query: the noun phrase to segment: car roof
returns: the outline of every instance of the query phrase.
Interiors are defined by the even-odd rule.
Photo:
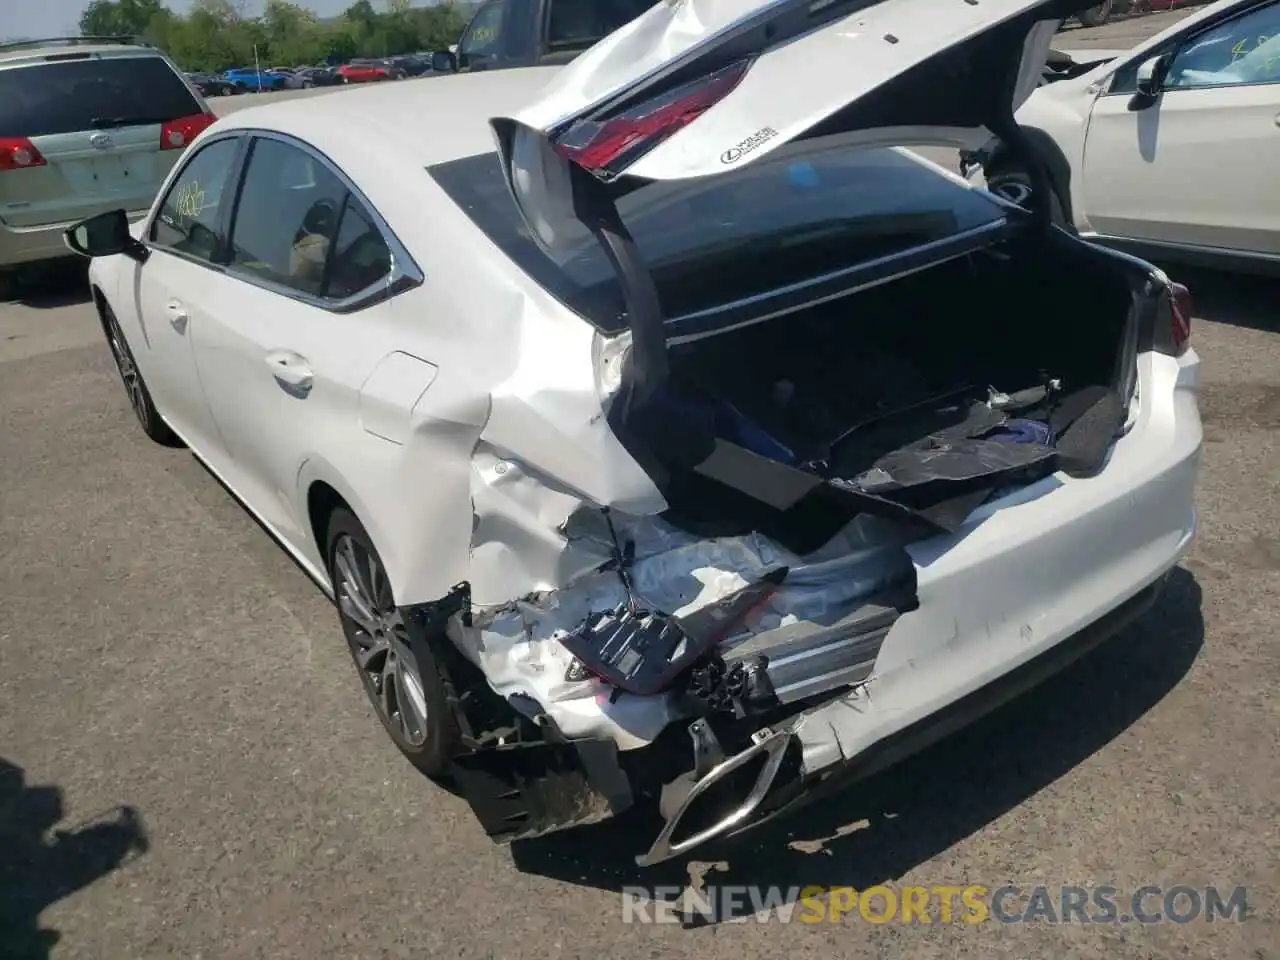
[[[231,113],[211,129],[211,133],[239,128],[260,128],[292,135],[331,155],[346,155],[351,144],[360,142],[365,149],[376,143],[382,155],[394,150],[419,168],[496,150],[488,119],[520,109],[562,68],[553,66],[520,68],[448,75],[413,84],[379,84],[312,97],[277,101]]]
[[[56,38],[47,40],[20,41],[0,43],[0,66],[10,66],[22,64],[46,62],[47,58],[65,56],[72,54],[78,57],[84,55],[96,57],[133,56],[152,56],[163,57],[163,52],[144,42],[118,42],[107,39],[85,38]]]

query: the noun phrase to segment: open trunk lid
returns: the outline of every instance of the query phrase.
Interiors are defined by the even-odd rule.
[[[963,464],[965,479],[926,507],[775,456],[729,431],[701,429],[699,409],[674,398],[668,340],[670,332],[653,273],[619,213],[618,200],[649,183],[709,177],[741,168],[798,141],[837,142],[846,149],[925,142],[977,145],[995,134],[1016,150],[1026,147],[1012,115],[1038,85],[1051,39],[1065,17],[1090,4],[1079,0],[676,0],[658,5],[593,48],[559,74],[538,100],[514,116],[492,119],[503,177],[533,240],[554,258],[581,238],[584,224],[599,242],[617,276],[631,336],[617,389],[608,402],[610,424],[622,442],[671,499],[672,484],[693,476],[763,506],[788,529],[812,526],[818,544],[852,514],[867,513],[934,530],[951,529],[996,487],[1024,474],[1033,453],[1047,470],[1049,454],[1040,449],[999,450],[999,464],[980,458]],[[1032,151],[1024,149],[1033,177],[1044,175]],[[1037,218],[1048,233],[1047,209],[1036,209]]]
[[[1017,152],[1022,141],[1012,115],[1038,85],[1051,40],[1064,18],[1089,5],[1082,0],[666,0],[600,42],[559,73],[536,100],[513,116],[492,118],[503,175],[535,242],[553,256],[588,227],[602,243],[621,281],[638,363],[648,375],[660,376],[665,339],[661,312],[648,270],[617,215],[616,199],[647,182],[705,177],[742,168],[795,141],[836,135],[849,147],[931,142],[977,147],[997,134]],[[1040,164],[1033,156],[1027,163],[1035,178]]]

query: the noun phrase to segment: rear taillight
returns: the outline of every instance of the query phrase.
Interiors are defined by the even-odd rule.
[[[214,114],[201,113],[168,121],[161,126],[160,146],[161,150],[176,149],[184,149],[204,130],[215,122],[217,118]]]
[[[1191,324],[1193,313],[1193,302],[1189,289],[1185,286],[1176,282],[1171,284],[1172,315],[1171,326],[1172,341],[1175,355],[1182,355],[1188,347],[1191,334]]]
[[[46,165],[46,160],[27,137],[0,137],[0,171],[27,169]]]
[[[557,152],[598,176],[614,176],[695,119],[730,93],[745,75],[751,62],[744,60],[639,105],[627,108],[613,116],[579,120],[557,138],[554,145]]]

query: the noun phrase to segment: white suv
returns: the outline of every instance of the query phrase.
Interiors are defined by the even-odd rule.
[[[69,224],[102,211],[123,208],[134,218],[144,216],[182,149],[215,119],[203,99],[165,55],[140,41],[90,37],[22,41],[0,44],[0,300],[12,292],[19,266],[70,255],[62,236]]]

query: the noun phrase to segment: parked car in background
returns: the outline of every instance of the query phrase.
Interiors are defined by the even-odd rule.
[[[211,73],[187,73],[187,78],[200,92],[204,97],[232,95],[242,92],[235,84],[230,81]]]
[[[298,70],[297,75],[311,86],[332,86],[340,82],[336,68],[324,67],[306,67]]]
[[[397,57],[380,58],[375,62],[381,65],[387,72],[390,79],[397,80],[405,79],[409,74],[401,58]]]
[[[503,69],[524,66],[565,64],[606,36],[652,7],[656,0],[486,0],[478,9],[463,32],[455,51],[440,51],[433,54],[432,69],[439,73]]]
[[[116,38],[76,37],[0,43],[0,297],[12,293],[20,266],[70,255],[61,235],[69,223],[103,210],[121,208],[131,220],[144,214],[181,151],[215,119],[198,90],[162,52],[144,43]]]
[[[354,60],[341,66],[337,72],[340,82],[346,84],[382,81],[392,79],[392,73],[386,64],[380,61]]]
[[[311,87],[313,84],[300,74],[290,69],[280,68],[272,68],[266,72],[272,75],[282,78],[284,82],[284,89],[302,89]]]
[[[418,77],[429,71],[431,66],[430,57],[417,54],[409,54],[394,58],[398,65],[411,77]]]
[[[1089,238],[1164,259],[1271,273],[1280,267],[1280,195],[1276,188],[1280,149],[1280,0],[1221,0],[1194,13],[1124,53],[1111,52],[1107,60],[1039,87],[1016,116],[1025,134],[1033,138],[1046,171],[1047,199],[1057,220]],[[1031,201],[1034,181],[1024,161],[997,139],[961,155],[962,172],[1016,203]],[[1101,51],[1082,51],[1078,55],[1091,62]]]
[[[1104,1],[1079,13],[1076,18],[1082,26],[1091,27],[1100,26],[1109,21],[1113,16],[1126,12],[1133,0],[1102,0]]]
[[[223,77],[230,82],[234,84],[243,92],[260,92],[287,89],[289,81],[287,77],[264,70],[246,67],[230,69],[224,72]]]
[[[1148,608],[1192,541],[1202,432],[1187,292],[1147,262],[1089,243],[893,144],[924,126],[936,140],[962,144],[1011,116],[1032,89],[1068,0],[996,0],[938,5],[923,19],[919,0],[853,4],[742,0],[698,5],[656,3],[637,31],[608,38],[578,62],[285,102],[224,118],[198,142],[138,228],[109,212],[69,230],[68,241],[90,257],[93,298],[141,428],[155,440],[189,446],[332,598],[360,683],[391,740],[421,772],[447,776],[493,839],[504,842],[603,820],[637,805],[658,821],[637,852],[642,866],[670,859],[794,809],[817,792],[878,769],[1009,700],[1120,631]],[[326,730],[325,715],[300,710],[288,721]]]

